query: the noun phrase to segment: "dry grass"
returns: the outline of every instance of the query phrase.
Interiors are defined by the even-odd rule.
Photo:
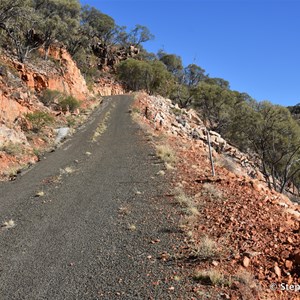
[[[164,176],[165,175],[165,171],[161,170],[157,173],[157,175]]]
[[[99,124],[95,131],[93,136],[92,139],[93,142],[96,142],[98,137],[102,135],[106,130],[107,128],[107,121],[108,121],[110,117],[110,113],[112,112],[108,111],[105,115],[103,119]]]
[[[216,165],[221,167],[224,168],[230,172],[235,174],[238,175],[242,175],[242,171],[240,167],[232,158],[224,156],[219,156],[216,162]]]
[[[203,194],[207,194],[212,198],[216,200],[221,200],[223,199],[223,195],[222,191],[221,191],[216,187],[213,184],[209,183],[205,183],[204,185],[203,183],[202,192]]]
[[[245,270],[240,270],[235,274],[234,278],[241,283],[250,288],[257,288],[257,284],[256,283],[253,275],[252,274]]]
[[[200,215],[199,211],[196,206],[192,197],[187,196],[180,186],[175,189],[175,199],[178,204],[183,208],[183,211],[186,215],[191,216],[196,216]]]
[[[258,292],[260,291],[260,287],[256,282],[252,274],[245,270],[239,270],[235,275],[234,277],[233,277],[235,281],[237,281],[241,283],[241,285],[239,285],[239,290],[242,296],[242,299],[247,300],[252,300],[254,295],[259,293]],[[260,299],[269,299],[267,298],[263,298],[263,297]]]
[[[220,257],[220,250],[217,243],[213,240],[207,236],[201,237],[200,244],[196,246],[195,247],[194,249],[192,249],[191,255],[202,260],[206,260],[213,259]]]
[[[193,201],[191,197],[187,196],[183,190],[179,187],[178,186],[175,190],[175,199],[178,204],[182,207],[185,208],[192,207],[193,205]]]
[[[179,225],[179,227],[184,230],[189,230],[193,228],[198,221],[198,215],[186,215],[180,220]]]
[[[41,197],[45,196],[45,195],[44,191],[37,191],[35,195],[35,197]]]
[[[211,270],[201,270],[197,271],[194,275],[194,279],[197,281],[199,281],[204,284],[207,284],[215,286],[231,286],[232,283],[231,278],[228,277],[228,278],[218,270],[214,269],[209,269]]]
[[[176,163],[177,159],[174,151],[169,145],[163,144],[165,145],[160,145],[156,146],[156,152],[158,157],[166,163],[172,166]]]
[[[138,228],[135,227],[137,226],[133,224],[128,224],[128,228],[127,226],[128,230],[133,231],[134,231]]]
[[[16,226],[15,222],[11,219],[11,220],[4,222],[1,227],[7,228],[8,229],[12,228]]]
[[[22,144],[9,142],[10,143],[7,143],[1,147],[0,146],[0,151],[2,151],[8,154],[8,155],[15,156],[22,155],[25,151],[24,146]]]
[[[69,166],[65,167],[64,169],[60,169],[60,175],[69,174],[71,174],[75,172],[77,170],[73,167]]]
[[[195,216],[199,216],[200,214],[199,210],[194,206],[191,206],[186,208],[186,212],[188,215]]]

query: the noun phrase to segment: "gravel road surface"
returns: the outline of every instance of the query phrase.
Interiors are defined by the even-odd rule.
[[[165,261],[158,259],[162,252],[175,253],[176,239],[181,236],[177,229],[175,208],[166,201],[167,185],[162,176],[156,174],[165,166],[155,155],[155,151],[149,144],[147,137],[132,120],[128,111],[132,100],[130,96],[115,96],[106,98],[99,108],[94,112],[87,123],[71,138],[65,141],[55,152],[49,153],[29,171],[22,174],[14,181],[0,184],[0,224],[12,219],[16,225],[12,228],[0,227],[0,300],[75,299],[190,299],[184,290],[182,281],[174,280],[173,275],[179,271],[173,261]]]

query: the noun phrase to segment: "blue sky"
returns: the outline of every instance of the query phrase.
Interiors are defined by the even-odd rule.
[[[118,25],[124,25],[131,29],[137,24],[146,25],[155,36],[155,40],[143,44],[147,50],[156,53],[160,48],[169,53],[173,53],[182,57],[184,65],[195,63],[204,68],[211,77],[220,77],[229,81],[231,89],[246,92],[257,100],[268,100],[276,104],[286,105],[294,105],[300,102],[300,1],[278,0],[205,0],[97,0],[82,0],[81,4],[88,4],[113,17]]]

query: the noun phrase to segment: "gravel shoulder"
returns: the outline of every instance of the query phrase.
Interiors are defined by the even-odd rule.
[[[48,154],[31,170],[18,177],[15,182],[0,183],[0,223],[13,219],[15,228],[0,228],[0,299],[31,299],[191,299],[183,287],[185,279],[175,280],[176,276],[181,277],[180,270],[173,260],[162,261],[163,253],[175,254],[180,234],[176,225],[178,221],[175,209],[167,201],[168,186],[163,177],[157,174],[165,165],[156,157],[154,149],[150,147],[146,136],[132,120],[128,111],[132,100],[130,96],[115,96],[106,98],[100,108],[95,111],[88,122],[77,133],[54,152]]]

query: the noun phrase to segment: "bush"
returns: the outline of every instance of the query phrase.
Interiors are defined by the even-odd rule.
[[[59,102],[60,105],[63,111],[68,111],[74,112],[75,110],[76,109],[80,107],[80,103],[77,99],[72,96],[66,96],[64,99]]]
[[[39,111],[35,111],[37,112],[29,113],[25,115],[26,119],[30,121],[33,127],[33,131],[37,132],[41,130],[44,126],[48,125],[54,122],[54,117],[48,113]]]
[[[166,163],[170,164],[172,165],[173,163],[174,165],[177,160],[176,155],[174,151],[170,146],[166,145],[158,145],[156,148],[157,156]]]

